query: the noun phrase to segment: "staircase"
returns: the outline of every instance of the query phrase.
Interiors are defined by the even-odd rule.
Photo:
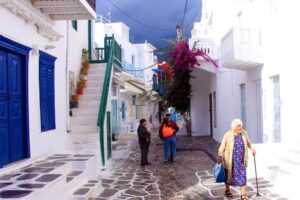
[[[99,133],[99,130],[97,124],[98,115],[103,85],[106,67],[106,64],[90,64],[90,68],[88,72],[87,79],[86,87],[84,90],[84,94],[80,96],[78,107],[77,109],[73,109],[72,112],[73,116],[71,117],[70,126],[70,132],[73,134],[82,134]]]

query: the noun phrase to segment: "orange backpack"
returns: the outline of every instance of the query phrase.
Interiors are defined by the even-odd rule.
[[[165,125],[163,125],[162,134],[163,132],[163,137],[166,138],[164,137],[169,137],[173,135],[174,133],[174,129],[171,127],[169,127]]]

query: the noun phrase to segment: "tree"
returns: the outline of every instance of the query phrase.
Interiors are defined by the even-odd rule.
[[[169,68],[174,71],[174,75],[171,83],[167,90],[165,97],[165,103],[168,107],[172,107],[183,116],[186,126],[187,137],[192,135],[191,130],[190,109],[190,105],[191,95],[192,95],[190,82],[191,76],[192,68],[200,64],[198,61],[197,56],[203,57],[206,61],[210,62],[217,67],[217,64],[207,55],[201,50],[193,48],[193,50],[190,49],[186,41],[179,41],[174,47],[174,48],[169,51],[168,56],[168,62],[171,67]]]

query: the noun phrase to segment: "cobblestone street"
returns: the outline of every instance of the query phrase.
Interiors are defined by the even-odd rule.
[[[153,164],[148,167],[140,167],[140,152],[136,135],[131,134],[121,138],[119,144],[115,146],[115,154],[119,151],[128,157],[117,156],[111,159],[109,166],[100,178],[102,181],[104,190],[94,199],[99,200],[110,199],[151,200],[161,199],[164,200],[176,200],[224,199],[224,185],[215,183],[212,170],[214,165],[213,156],[217,150],[218,144],[208,137],[187,138],[183,137],[178,137],[178,147],[177,162],[171,165],[163,165],[163,147],[162,143],[158,138],[154,138],[151,143],[149,161]],[[248,194],[251,199],[273,199],[282,200],[286,199],[272,192],[272,184],[265,180],[259,177],[259,181],[261,197],[256,197],[255,179],[248,179]],[[231,188],[234,195],[233,199],[240,199],[238,188]]]

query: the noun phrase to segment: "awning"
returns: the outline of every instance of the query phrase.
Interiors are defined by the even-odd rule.
[[[165,70],[161,69],[153,69],[151,70],[157,73],[161,73],[166,71]]]
[[[115,75],[113,75],[113,83],[114,83],[123,87],[125,86],[126,81],[125,81],[119,77]]]
[[[143,94],[144,92],[133,85],[127,82],[126,82],[124,86],[124,90],[123,90],[120,92],[128,93]]]

